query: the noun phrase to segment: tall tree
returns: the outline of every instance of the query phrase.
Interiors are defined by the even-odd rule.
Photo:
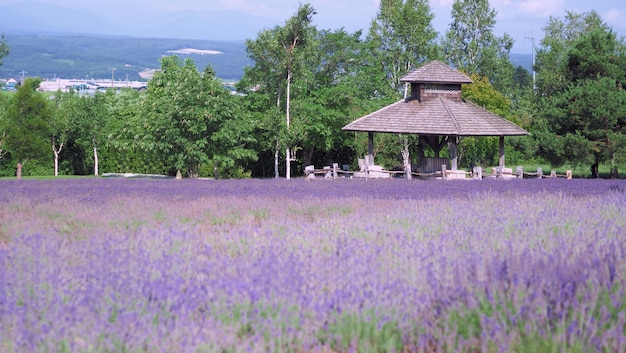
[[[155,74],[147,90],[138,139],[142,147],[157,153],[162,160],[176,170],[186,172],[189,177],[194,178],[198,177],[202,166],[212,163],[216,168],[219,164],[227,165],[246,158],[253,158],[254,154],[244,146],[247,140],[249,128],[245,126],[237,132],[237,116],[245,117],[233,100],[237,98],[231,94],[214,75],[213,71],[208,66],[201,74],[189,58],[183,62],[176,56],[161,58],[161,70]],[[233,130],[226,132],[227,126]]]
[[[484,77],[488,77],[496,90],[510,93],[514,68],[509,59],[509,54],[514,42],[508,34],[498,37],[494,35],[493,31],[496,21],[496,10],[490,7],[488,0],[454,0],[451,16],[453,20],[444,40],[444,51],[447,61],[469,74],[477,74]]]
[[[249,86],[261,85],[258,88],[275,97],[276,105],[280,111],[284,109],[285,117],[284,123],[274,122],[276,134],[275,165],[275,177],[278,177],[278,167],[279,149],[282,143],[285,147],[285,160],[286,178],[290,178],[291,172],[291,163],[293,159],[292,142],[288,137],[291,124],[291,86],[293,78],[302,68],[307,56],[307,50],[313,49],[313,33],[315,28],[312,24],[312,17],[316,12],[310,4],[300,5],[295,15],[288,19],[283,27],[277,26],[272,29],[262,30],[255,41],[249,40],[246,43],[248,55],[255,63],[255,67],[247,69],[243,82]],[[252,89],[241,84],[240,88]],[[268,112],[274,111],[271,107],[267,107]],[[284,107],[282,103],[283,96],[285,100]]]
[[[294,73],[301,69],[308,49],[312,48],[311,43],[313,27],[311,26],[312,20],[312,16],[316,13],[313,7],[309,4],[300,5],[296,14],[288,20],[282,30],[279,30],[279,42],[284,50],[283,64],[286,72],[286,105],[285,109],[286,115],[286,128],[289,133],[291,123],[290,108],[291,94],[291,85]],[[295,160],[292,151],[292,141],[288,141],[286,148],[286,179],[290,179],[291,173],[291,162]]]
[[[346,147],[344,142],[349,135],[340,129],[346,124],[365,99],[365,92],[360,90],[361,82],[371,80],[373,77],[365,77],[359,72],[362,67],[362,61],[360,57],[364,47],[360,31],[351,34],[341,29],[334,31],[326,30],[316,31],[316,49],[308,58],[304,72],[295,83],[296,91],[293,107],[294,112],[299,118],[294,124],[293,128],[295,141],[298,146],[302,148],[304,165],[313,164],[313,154],[319,151],[325,164],[330,159],[336,161],[340,157],[336,154]],[[329,155],[335,150],[335,156]]]
[[[41,81],[40,79],[30,78],[26,78],[15,94],[11,99],[6,112],[6,117],[10,123],[8,125],[6,131],[6,147],[13,161],[17,162],[17,177],[21,176],[22,168],[28,160],[35,160],[41,162],[49,157],[49,132],[47,122],[50,118],[51,110],[46,100],[37,90]]]
[[[378,13],[372,21],[369,32],[368,39],[371,43],[370,50],[373,60],[381,66],[389,81],[390,85],[396,93],[405,86],[400,81],[401,77],[428,60],[436,59],[438,51],[435,41],[437,34],[432,25],[433,15],[427,0],[381,0]]]
[[[71,119],[71,123],[78,132],[77,141],[87,149],[91,150],[93,154],[93,175],[98,176],[100,173],[99,168],[100,164],[99,155],[99,149],[105,142],[107,137],[106,130],[108,119],[108,96],[115,94],[111,89],[107,93],[100,92],[96,92],[94,96],[83,95],[79,99],[78,108],[74,110],[74,114]]]
[[[152,174],[166,174],[169,169],[157,155],[146,149],[139,147],[144,122],[141,116],[146,94],[133,89],[125,89],[111,97],[109,105],[108,127],[107,132],[105,158],[102,165],[112,172],[130,172]]]
[[[258,127],[263,135],[268,135],[261,140],[271,141],[274,158],[274,177],[279,178],[279,163],[280,149],[284,142],[285,119],[279,114],[284,90],[284,76],[281,64],[282,50],[277,40],[279,27],[272,29],[266,29],[260,32],[255,40],[247,39],[246,44],[246,50],[250,59],[255,63],[253,67],[244,68],[244,77],[237,84],[238,91],[246,93],[250,98],[245,102],[250,104],[249,109],[260,115],[259,121],[263,124]],[[269,101],[265,100],[265,96],[269,96]]]
[[[612,30],[596,27],[581,35],[568,51],[564,74],[565,79],[570,83],[565,87],[545,99],[546,117],[550,131],[564,139],[562,149],[562,153],[552,155],[562,157],[556,162],[569,161],[586,161],[590,163],[598,163],[608,161],[614,162],[617,154],[625,153],[622,144],[623,136],[626,132],[626,91],[623,86],[626,82],[626,45],[617,39]]]
[[[53,111],[48,122],[48,125],[50,133],[50,141],[54,157],[54,176],[58,176],[59,170],[59,157],[69,137],[71,130],[71,120],[72,112],[77,106],[77,101],[78,97],[71,92],[65,93],[58,91],[54,97]]]

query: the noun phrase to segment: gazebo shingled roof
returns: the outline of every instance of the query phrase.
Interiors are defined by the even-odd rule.
[[[411,82],[418,83],[416,82],[431,83],[455,83],[462,84],[474,82],[470,78],[447,65],[439,61],[432,61],[428,63],[404,76],[401,79],[402,82]]]
[[[404,76],[401,81],[414,84],[433,84],[458,85],[458,96],[449,97],[451,91],[433,95],[428,99],[420,99],[414,96],[399,101],[360,118],[344,126],[342,130],[368,132],[457,136],[513,136],[528,135],[527,131],[507,120],[496,115],[481,107],[460,99],[460,84],[474,82],[470,79],[449,66],[437,61],[433,61]]]
[[[517,136],[529,134],[525,130],[477,105],[463,101],[459,102],[442,97],[432,99],[421,102],[416,99],[405,101],[404,99],[365,116],[347,125],[342,129],[350,131],[415,134],[458,136]]]

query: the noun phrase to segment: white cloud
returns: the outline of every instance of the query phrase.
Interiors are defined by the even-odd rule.
[[[617,24],[621,24],[622,23],[626,20],[626,16],[624,12],[624,11],[617,9],[613,8],[608,10],[602,15],[602,16],[605,21],[609,23]]]
[[[432,2],[435,3],[430,6],[434,7],[437,7],[452,8],[452,6],[454,2],[454,0],[437,0]]]
[[[617,33],[621,33],[623,36],[626,31],[626,10],[622,10],[613,8],[606,11],[601,14],[602,17],[608,25],[612,27]]]
[[[518,6],[519,10],[526,14],[539,16],[546,17],[562,12],[564,5],[564,0],[527,0],[521,2]]]

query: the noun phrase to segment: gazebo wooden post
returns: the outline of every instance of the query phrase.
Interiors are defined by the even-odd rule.
[[[451,170],[456,171],[457,169],[457,149],[458,137],[454,137],[450,136],[449,138],[450,142],[450,154]]]
[[[374,155],[373,157],[374,151],[374,133],[372,132],[368,132],[368,157],[366,160],[366,166],[370,166],[375,164],[374,161]]]
[[[499,147],[500,153],[499,162],[500,172],[502,173],[505,167],[505,156],[504,141],[504,137],[502,134],[499,138]]]
[[[425,162],[424,147],[424,142],[423,135],[418,135],[418,146],[417,144],[418,152],[418,171],[423,174],[425,165],[424,160]]]

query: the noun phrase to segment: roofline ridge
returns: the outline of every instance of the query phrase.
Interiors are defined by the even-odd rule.
[[[447,99],[444,100],[444,98],[440,96],[439,98],[455,126],[457,130],[459,136],[463,136],[463,132],[459,124],[456,119],[456,118],[452,112],[449,108],[446,103]]]
[[[481,106],[475,103],[470,100],[465,100],[467,99],[463,98],[464,103],[467,104],[480,108],[486,111],[495,117],[501,120],[511,124],[515,126],[519,129],[523,131],[528,135],[531,135],[528,131],[520,126],[509,120],[501,116],[490,111],[484,107]]]

